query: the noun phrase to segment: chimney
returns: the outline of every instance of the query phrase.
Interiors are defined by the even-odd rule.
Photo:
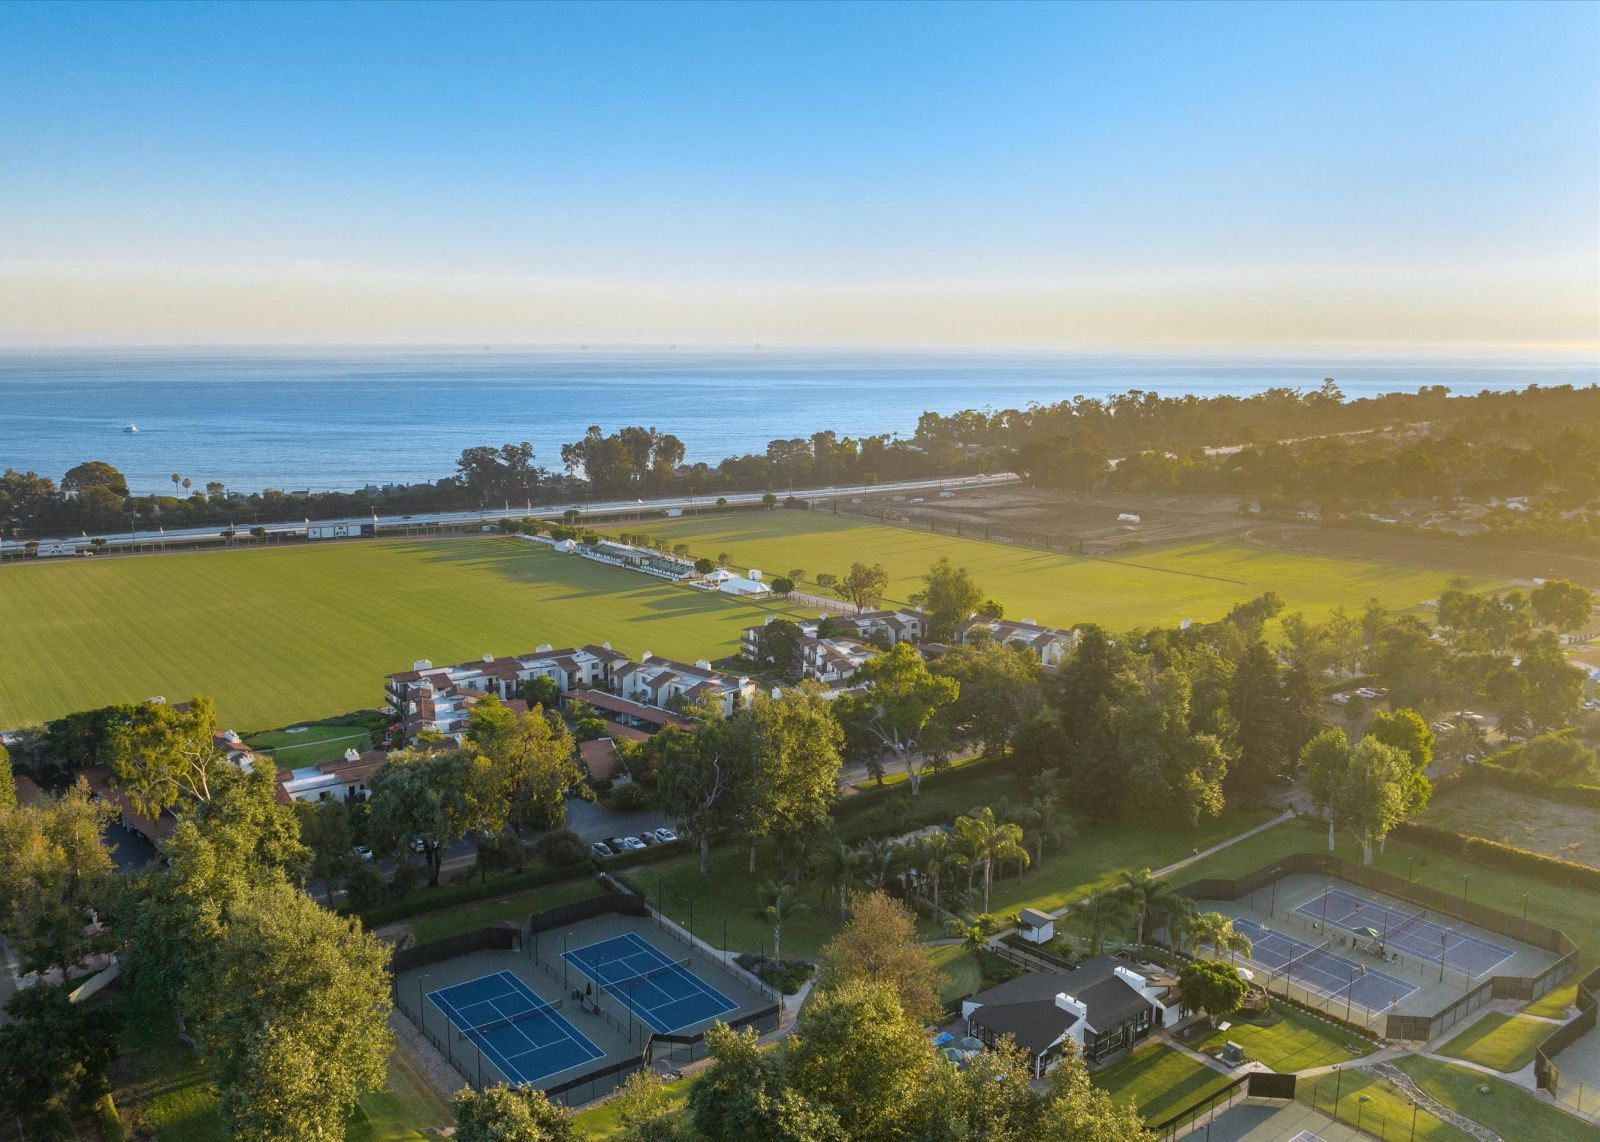
[[[427,659],[422,659],[414,661],[413,668],[414,671],[424,671],[432,669],[433,663]]]
[[[645,649],[642,654],[641,661],[646,661],[650,660],[653,656],[651,652]]]
[[[495,656],[491,653],[486,653],[482,655],[482,661],[485,663],[493,663],[495,660]]]
[[[546,653],[552,651],[554,648],[552,644],[548,643],[544,643],[536,647],[536,653]]]
[[[1087,1011],[1086,1006],[1073,996],[1066,993],[1058,993],[1055,998],[1056,1006],[1081,1020],[1086,1021]]]
[[[695,666],[700,669],[708,671],[712,669],[712,664],[710,660],[700,659],[695,661]]]
[[[608,651],[613,649],[612,645],[609,641],[601,643],[602,648]]]
[[[360,760],[359,752],[354,748],[348,748],[343,755],[343,760],[349,763],[354,763]]]

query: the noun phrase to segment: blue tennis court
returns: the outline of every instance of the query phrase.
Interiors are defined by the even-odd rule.
[[[472,1041],[511,1083],[532,1083],[605,1056],[603,1052],[559,1014],[560,1001],[548,1005],[514,974],[503,971],[430,993],[427,998],[444,1013],[458,1037]]]
[[[1370,1010],[1386,1010],[1418,990],[1418,986],[1340,955],[1320,946],[1263,926],[1249,918],[1235,918],[1233,928],[1253,941],[1250,959],[1271,969],[1275,977],[1281,971],[1293,982],[1331,998],[1348,998]]]
[[[1483,975],[1513,955],[1513,951],[1426,918],[1421,911],[1408,912],[1363,898],[1343,889],[1330,888],[1327,892],[1304,902],[1295,908],[1296,913],[1320,921],[1326,913],[1327,923],[1352,932],[1359,928],[1370,928],[1379,933],[1378,939],[1383,945],[1434,963],[1455,969],[1474,977]]]
[[[699,978],[683,964],[673,960],[632,932],[562,953],[571,965],[630,1008],[639,1019],[658,1033],[668,1034],[737,1009],[739,1005]]]

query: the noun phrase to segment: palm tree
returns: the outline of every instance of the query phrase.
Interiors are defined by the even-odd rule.
[[[1027,831],[1035,850],[1035,862],[1042,862],[1045,846],[1058,844],[1076,835],[1076,829],[1070,818],[1065,814],[1048,798],[1041,797],[1031,802]]]
[[[768,880],[762,887],[760,892],[763,916],[773,930],[773,961],[781,965],[781,928],[785,919],[809,906],[799,896],[795,887],[788,883]]]
[[[1178,928],[1176,944],[1181,952],[1185,943],[1197,949],[1203,945],[1212,947],[1219,953],[1238,953],[1248,958],[1253,950],[1250,939],[1234,930],[1232,918],[1216,912],[1196,912],[1187,917]]]
[[[974,863],[981,863],[984,870],[984,912],[989,913],[994,860],[1015,860],[1025,867],[1031,861],[1021,842],[1023,830],[1014,823],[997,822],[992,808],[986,806],[976,818],[969,815],[956,818],[954,827],[967,854]]]
[[[965,916],[951,919],[947,925],[947,930],[953,935],[961,938],[964,950],[971,954],[987,949],[991,930],[985,923],[985,917],[976,917]]]
[[[807,865],[820,884],[824,893],[831,893],[837,897],[841,925],[846,923],[850,890],[858,883],[862,863],[860,854],[837,838],[830,836],[809,853]]]
[[[1155,877],[1148,867],[1134,872],[1124,872],[1121,876],[1121,883],[1115,890],[1132,908],[1136,925],[1136,942],[1143,944],[1147,921],[1162,916],[1172,916],[1183,913],[1183,905],[1174,903],[1175,894],[1168,882]]]
[[[875,889],[884,889],[891,883],[903,859],[903,853],[899,846],[886,839],[869,839],[856,848],[856,852],[863,879],[868,886]]]
[[[174,494],[176,496],[181,484],[182,478],[181,474],[175,472],[170,477],[171,482],[174,484]]]
[[[959,854],[950,834],[941,829],[924,838],[917,849],[917,858],[921,863],[927,883],[931,883],[932,893],[932,903],[936,913],[941,912],[941,885],[944,877],[957,861]]]
[[[1112,931],[1125,930],[1132,917],[1126,901],[1111,892],[1102,892],[1074,905],[1068,914],[1068,919],[1090,936],[1090,955],[1099,955],[1102,951],[1106,935]]]

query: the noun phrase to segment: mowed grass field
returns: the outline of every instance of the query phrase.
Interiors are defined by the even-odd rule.
[[[378,541],[19,564],[0,568],[0,728],[16,727],[84,708],[163,695],[175,701],[200,693],[214,697],[221,722],[244,733],[383,704],[383,677],[424,657],[440,664],[556,646],[606,642],[635,657],[646,651],[687,660],[732,653],[743,628],[787,609],[694,590],[512,539],[478,538]]]
[[[890,577],[889,597],[899,603],[924,586],[921,577],[941,554],[968,568],[984,591],[1004,605],[1007,617],[1063,627],[1090,620],[1114,629],[1148,625],[1175,625],[1185,617],[1201,622],[1222,618],[1233,605],[1273,589],[1283,597],[1289,610],[1321,618],[1339,604],[1355,611],[1371,596],[1400,612],[1437,597],[1449,576],[1441,571],[1409,565],[1295,552],[1236,540],[1202,540],[1137,550],[1109,558],[1087,558],[875,524],[818,511],[775,510],[696,517],[638,525],[652,536],[688,544],[697,557],[727,553],[735,566],[760,568],[770,578],[801,567],[810,581],[820,572],[844,573],[853,561],[882,564]]]
[[[633,657],[649,652],[690,660],[734,653],[741,630],[770,614],[797,615],[796,607],[710,594],[502,537],[388,540],[17,564],[0,568],[0,728],[11,728],[110,702],[210,694],[224,723],[244,733],[381,705],[383,676],[424,657],[441,664],[562,645],[608,642]],[[1372,596],[1401,611],[1439,594],[1445,575],[1435,570],[1270,549],[1236,541],[1207,541],[1140,550],[1118,561],[1082,558],[853,521],[818,512],[772,511],[650,523],[650,533],[688,543],[698,556],[728,553],[736,565],[761,567],[771,578],[792,569],[843,572],[854,559],[882,563],[891,575],[890,601],[903,601],[921,586],[920,577],[941,554],[966,567],[1011,616],[1061,626],[1091,620],[1115,628],[1218,618],[1234,605],[1272,588],[1294,609],[1321,615],[1340,603],[1355,609]]]

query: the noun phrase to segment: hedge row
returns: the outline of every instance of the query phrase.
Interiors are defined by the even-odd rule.
[[[1506,767],[1487,760],[1460,769],[1440,781],[1437,786],[1437,792],[1444,792],[1455,786],[1470,787],[1486,785],[1600,809],[1600,786],[1584,784],[1562,784],[1533,771]]]
[[[591,875],[591,866],[587,863],[563,866],[541,866],[523,873],[437,888],[424,888],[402,899],[386,902],[355,913],[369,928],[460,904],[478,901],[513,892]]]
[[[687,838],[680,838],[675,841],[657,844],[643,849],[622,852],[610,857],[597,860],[596,867],[607,870],[611,870],[664,861],[680,855],[697,851],[696,843]]]
[[[1395,839],[1407,841],[1439,852],[1536,878],[1560,886],[1600,893],[1600,869],[1560,858],[1534,852],[1499,842],[1413,823],[1405,823],[1396,827],[1390,835]]]

